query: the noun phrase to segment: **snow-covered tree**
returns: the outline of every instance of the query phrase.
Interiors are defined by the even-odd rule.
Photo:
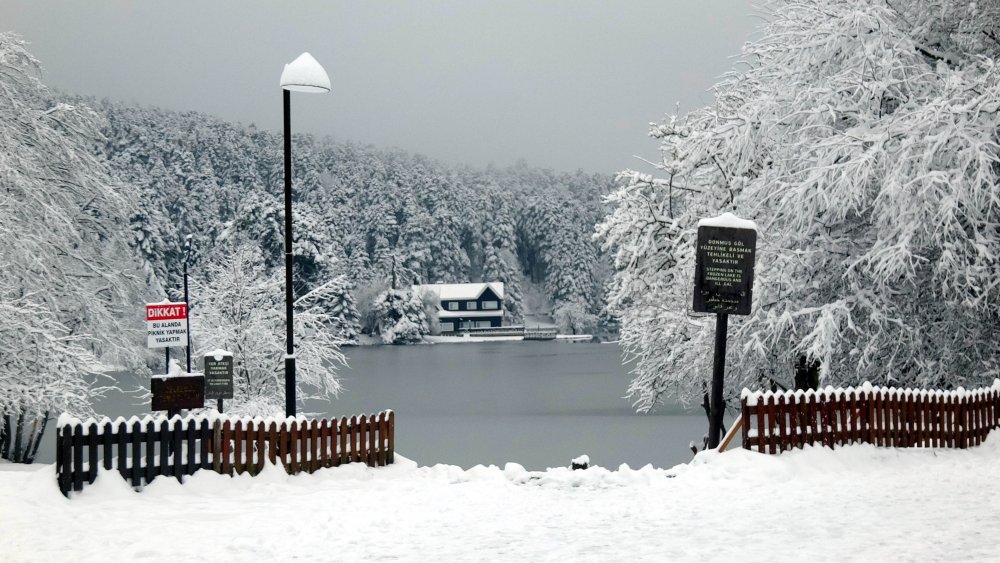
[[[553,318],[562,331],[572,334],[586,334],[591,333],[597,328],[597,316],[587,312],[586,304],[578,301],[565,302],[556,307],[553,312]]]
[[[390,344],[409,344],[421,341],[424,335],[430,332],[421,297],[409,289],[390,289],[377,296],[373,306],[377,333],[381,335],[383,342]]]
[[[264,275],[263,258],[259,249],[242,243],[205,268],[205,276],[191,278],[191,320],[198,355],[221,347],[234,353],[234,398],[229,412],[252,416],[270,416],[284,412],[284,367],[285,339],[284,280],[281,274]],[[341,386],[336,374],[339,367],[347,364],[339,346],[343,343],[335,330],[337,322],[319,303],[330,299],[343,280],[337,279],[295,300],[294,321],[297,395],[301,400],[316,399],[328,400],[339,393]]]
[[[101,391],[87,384],[109,364],[139,366],[138,307],[142,282],[128,243],[127,221],[132,211],[133,194],[112,180],[105,162],[94,155],[101,140],[99,116],[87,107],[58,103],[40,81],[40,66],[14,34],[0,34],[0,453],[14,461],[31,462],[50,414],[68,412],[80,415],[92,414],[89,399]]]
[[[354,345],[358,344],[361,329],[360,322],[360,316],[355,304],[353,293],[353,286],[345,276],[341,275],[334,278],[318,291],[311,292],[318,306],[324,309],[330,317],[329,324],[335,336],[345,344]]]
[[[971,386],[992,380],[1000,369],[1000,138],[1000,81],[998,27],[1000,3],[941,0],[935,2],[851,0],[783,1],[773,3],[759,39],[745,45],[740,66],[716,85],[714,105],[652,125],[651,135],[660,140],[659,177],[628,171],[621,174],[622,186],[608,198],[616,208],[597,229],[606,250],[614,252],[616,272],[610,286],[609,305],[620,318],[627,357],[638,360],[629,391],[640,411],[654,408],[669,392],[690,400],[700,396],[711,374],[713,322],[690,312],[696,219],[731,211],[760,225],[752,315],[731,318],[728,370],[729,398],[740,386],[792,386],[796,376],[814,370],[823,384],[856,384],[863,381],[929,387]]]

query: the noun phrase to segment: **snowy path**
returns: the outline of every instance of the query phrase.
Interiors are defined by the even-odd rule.
[[[0,465],[0,559],[7,561],[287,561],[295,558],[314,561],[407,560],[424,561],[561,560],[606,561],[732,560],[1000,560],[1000,441],[996,436],[981,448],[963,451],[879,450],[865,445],[832,451],[815,448],[779,456],[764,456],[738,450],[670,470],[640,469],[526,472],[511,464],[506,470],[480,467],[465,471],[453,466],[419,467],[405,460],[390,468],[347,467],[291,478],[273,467],[257,478],[228,478],[202,471],[183,486],[165,477],[136,495],[115,475],[107,475],[70,502],[57,493],[52,465],[29,469]]]

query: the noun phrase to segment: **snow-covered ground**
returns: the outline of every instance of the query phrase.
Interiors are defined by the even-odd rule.
[[[702,454],[693,463],[668,469],[555,469],[530,473],[511,463],[505,469],[479,466],[466,471],[454,466],[420,467],[404,459],[385,469],[350,466],[290,478],[279,468],[269,467],[261,476],[230,478],[203,471],[183,485],[164,477],[136,494],[115,474],[106,474],[70,501],[57,491],[53,466],[0,466],[0,553],[2,561],[352,561],[394,559],[417,561],[505,561],[846,560],[999,560],[1000,552],[1000,439],[995,435],[985,445],[971,450],[898,450],[859,446],[832,450],[813,448],[773,457],[737,450],[718,455]]]

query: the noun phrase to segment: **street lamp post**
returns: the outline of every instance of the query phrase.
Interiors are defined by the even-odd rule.
[[[283,92],[284,164],[284,231],[285,276],[286,320],[286,344],[285,367],[286,416],[295,416],[296,410],[295,384],[296,368],[294,349],[293,320],[292,251],[292,185],[290,103],[290,91],[313,93],[322,93],[329,92],[331,88],[329,78],[322,66],[308,53],[303,53],[291,63],[285,65],[280,81]]]
[[[183,279],[184,300],[190,319],[190,308],[188,282],[188,269],[193,235],[189,234],[185,238],[184,246]],[[191,374],[191,328],[189,323],[189,327],[187,333],[186,359],[187,373]]]

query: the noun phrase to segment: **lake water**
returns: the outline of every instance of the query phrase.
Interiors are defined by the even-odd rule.
[[[423,465],[446,463],[468,468],[477,464],[502,466],[507,462],[517,462],[531,470],[568,465],[571,459],[586,453],[595,464],[614,469],[624,462],[634,468],[649,464],[663,468],[691,460],[688,442],[699,441],[707,431],[707,419],[700,410],[686,412],[678,405],[666,406],[653,415],[637,415],[624,395],[630,377],[620,361],[620,348],[614,344],[542,342],[498,342],[484,343],[354,347],[345,350],[350,366],[341,372],[345,391],[332,402],[316,401],[305,404],[305,410],[329,417],[371,413],[391,408],[396,414],[396,450]],[[104,399],[94,407],[101,413],[112,417],[147,413],[149,404],[121,394]],[[54,453],[51,425],[37,461],[51,463]],[[126,376],[119,383],[124,389],[134,388],[136,383]]]

